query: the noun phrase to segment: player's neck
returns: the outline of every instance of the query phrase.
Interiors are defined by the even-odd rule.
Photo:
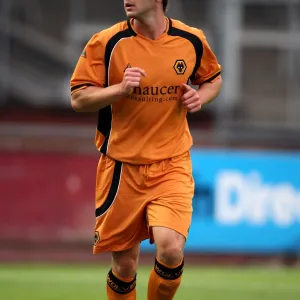
[[[137,33],[147,38],[152,39],[154,40],[159,38],[165,31],[167,26],[167,21],[164,13],[160,12],[152,15],[148,15],[148,16],[142,19],[134,19],[134,27]]]

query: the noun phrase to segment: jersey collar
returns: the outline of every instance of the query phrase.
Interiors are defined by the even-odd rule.
[[[135,30],[133,26],[133,18],[129,19],[127,21],[128,28],[132,35],[135,36],[140,36]],[[171,32],[172,28],[172,20],[170,18],[166,17],[167,19],[167,26],[165,31],[162,36],[166,34],[169,34]]]

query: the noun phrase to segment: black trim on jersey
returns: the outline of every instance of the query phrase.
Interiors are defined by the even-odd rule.
[[[96,86],[94,85],[89,83],[86,83],[82,84],[76,85],[71,88],[71,92],[72,92],[82,87],[87,86]]]
[[[201,39],[195,35],[189,32],[176,28],[172,26],[172,21],[173,20],[169,19],[169,27],[168,34],[172,36],[178,36],[186,39],[192,43],[194,47],[196,54],[196,61],[194,69],[190,77],[190,79],[192,82],[195,78],[196,73],[200,65],[203,53],[203,45]]]
[[[169,28],[167,34],[171,34],[169,33],[171,32],[173,27],[172,26],[172,20],[169,18],[168,17],[169,23]]]
[[[95,213],[96,217],[99,217],[105,213],[106,213],[113,203],[116,197],[119,185],[121,178],[122,163],[118,161],[115,161],[115,164],[113,174],[112,182],[110,187],[109,192],[106,199],[102,205],[98,208],[96,209]]]
[[[119,279],[113,274],[112,269],[111,269],[108,274],[107,277],[107,285],[114,291],[119,294],[128,294],[133,291],[136,287],[136,276],[134,277],[132,281],[128,282],[123,281]]]
[[[131,33],[132,36],[136,36],[137,34],[134,30],[131,25],[131,24],[130,20],[131,22],[130,18],[127,22],[127,24],[128,28]]]
[[[184,259],[182,262],[178,267],[174,268],[169,268],[163,265],[156,259],[155,258],[155,263],[154,268],[155,272],[161,277],[168,280],[173,280],[178,279],[182,275],[184,267]]]
[[[219,72],[210,78],[201,83],[202,84],[210,82],[216,78],[221,75],[221,71]]]
[[[111,128],[112,120],[112,109],[111,105],[109,105],[99,110],[98,115],[98,123],[97,127],[98,131],[102,133],[105,138],[105,139],[99,151],[105,154],[107,153],[109,137],[110,137]]]
[[[98,122],[97,129],[105,136],[105,140],[100,150],[102,153],[106,154],[111,131],[112,114],[112,110],[111,106],[109,106],[99,110],[98,115]],[[123,38],[127,38],[136,35],[131,27],[129,21],[127,30],[118,32],[113,36],[111,38],[106,45],[104,60],[105,61],[106,77],[105,87],[107,87],[109,83],[109,65],[111,58],[112,52],[117,43]]]
[[[108,79],[109,71],[109,65],[111,58],[112,52],[117,43],[123,38],[128,38],[132,36],[136,36],[136,34],[133,30],[130,24],[130,22],[128,22],[128,27],[126,30],[118,32],[113,36],[111,38],[106,45],[105,54],[105,58],[104,56],[105,61],[106,75],[106,82],[105,86],[107,87],[108,85],[109,77]]]

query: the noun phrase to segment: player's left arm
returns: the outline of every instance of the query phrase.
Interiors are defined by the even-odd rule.
[[[204,83],[200,85],[198,90],[196,90],[190,86],[186,84],[182,84],[182,89],[183,87],[184,93],[182,99],[183,104],[189,112],[193,113],[198,111],[201,109],[202,105],[206,104],[214,100],[218,95],[221,89],[222,83],[222,78],[220,74],[218,77],[213,80],[214,81]]]
[[[182,85],[184,93],[182,97],[182,101],[184,106],[191,112],[195,112],[200,110],[203,105],[210,102],[215,99],[218,95],[222,86],[221,67],[215,55],[211,49],[209,45],[203,32],[200,29],[197,33],[202,43],[202,52],[201,61],[200,65],[195,74],[194,78],[192,78],[192,84],[199,86],[198,91],[186,84]]]

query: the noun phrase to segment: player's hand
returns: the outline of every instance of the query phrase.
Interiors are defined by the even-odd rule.
[[[194,89],[188,85],[184,83],[181,86],[183,90],[183,95],[181,99],[183,104],[188,111],[192,113],[196,112],[200,110],[202,106],[202,104],[199,93]]]
[[[142,77],[146,77],[146,73],[143,69],[136,67],[132,67],[134,68],[128,68],[125,70],[123,80],[121,84],[121,93],[125,95],[130,95],[133,91],[135,87],[139,87],[140,86],[140,82],[142,78]]]

